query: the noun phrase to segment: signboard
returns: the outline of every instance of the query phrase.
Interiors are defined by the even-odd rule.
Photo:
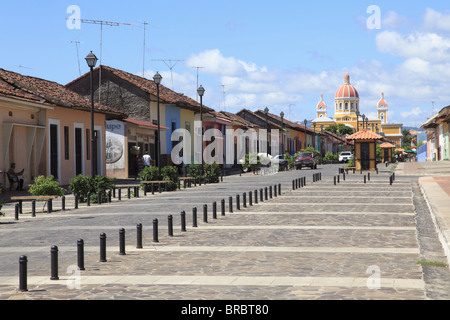
[[[106,164],[107,170],[125,170],[125,153],[124,155],[125,147],[125,123],[117,120],[110,120],[106,122]]]

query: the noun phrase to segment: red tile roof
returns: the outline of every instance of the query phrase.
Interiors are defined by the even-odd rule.
[[[135,124],[140,126],[153,128],[156,129],[158,128],[158,125],[157,125],[150,123],[134,119],[128,118],[126,119],[124,119],[124,121]],[[169,128],[164,126],[160,126],[161,129],[165,129],[168,130]]]
[[[89,111],[91,110],[91,105],[90,101],[60,84],[51,81],[29,76],[25,76],[14,72],[5,70],[0,68],[0,94],[7,96],[11,96],[41,103],[74,109]],[[122,113],[114,110],[106,106],[99,104],[95,104],[94,107],[97,112],[112,114],[121,118],[126,116]]]
[[[386,142],[384,143],[383,143],[379,146],[382,148],[393,148],[396,146],[390,143]]]
[[[383,137],[379,135],[368,129],[363,129],[347,137],[347,140],[380,140],[384,139]]]
[[[128,72],[110,67],[108,66],[102,65],[94,69],[94,71],[98,71],[99,69],[106,70],[118,77],[141,89],[143,91],[149,94],[156,96],[157,94],[157,87],[154,81]],[[174,104],[178,106],[190,109],[196,111],[200,111],[200,103],[199,103],[191,98],[184,95],[184,94],[175,92],[168,88],[163,85],[159,85],[159,96],[162,101],[170,104]],[[69,86],[72,84],[89,75],[89,72],[65,85]],[[204,105],[203,106],[203,112],[210,112],[214,110]]]

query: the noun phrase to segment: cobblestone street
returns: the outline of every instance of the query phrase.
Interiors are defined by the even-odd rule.
[[[50,214],[38,212],[36,217],[32,217],[26,203],[19,221],[15,221],[13,204],[5,205],[6,217],[0,218],[0,232],[3,242],[0,251],[0,299],[187,299],[236,300],[359,299],[450,299],[449,268],[423,265],[419,261],[444,262],[445,258],[428,211],[417,185],[417,176],[397,176],[390,186],[388,168],[382,168],[378,174],[372,173],[366,183],[361,173],[340,175],[339,183],[333,184],[340,165],[324,165],[315,170],[297,170],[262,176],[250,173],[224,177],[223,183],[203,185],[168,193],[142,195],[138,198],[115,200],[110,204],[84,206],[75,210],[69,196],[66,203],[69,210],[61,211],[58,203],[53,204],[56,211]],[[76,240],[84,239],[86,270],[80,272],[79,288],[68,288],[68,284],[73,284],[71,272],[67,273],[67,268],[77,263]],[[18,259],[22,254],[28,257],[28,292],[18,292]],[[59,251],[59,280],[50,280],[50,247],[57,244]],[[99,262],[99,236],[103,231],[107,236],[107,262]],[[126,229],[126,255],[119,255],[119,228]],[[136,249],[136,226],[140,222],[143,226],[143,249]],[[159,224],[159,242],[154,242],[152,222],[157,217]],[[291,180],[306,177],[306,186],[293,188]],[[181,231],[180,213],[185,210],[187,231]],[[173,215],[173,237],[168,234],[168,215]],[[197,208],[198,227],[193,227],[193,207]],[[281,194],[276,196],[269,188],[281,184]],[[268,196],[261,199],[260,189],[268,187]],[[313,182],[313,173],[322,173],[321,181]],[[213,202],[217,202],[217,217],[212,216]],[[207,223],[203,215],[203,204],[207,204]],[[225,202],[225,216],[221,210],[221,199]],[[240,195],[240,211],[237,207],[236,195]],[[229,196],[233,202],[232,213],[229,206]],[[252,191],[252,206],[248,201]],[[245,207],[242,199],[245,192],[246,196]],[[258,198],[255,204],[255,189]]]

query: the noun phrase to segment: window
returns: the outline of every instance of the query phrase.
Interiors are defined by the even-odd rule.
[[[68,126],[64,126],[64,148],[65,160],[69,160],[69,128]]]
[[[348,110],[348,103],[345,103],[345,110]]]

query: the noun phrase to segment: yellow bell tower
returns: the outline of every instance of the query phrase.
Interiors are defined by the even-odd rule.
[[[382,92],[381,94],[381,98],[378,103],[377,107],[378,119],[380,119],[382,125],[387,123],[387,115],[388,107],[386,102],[384,98],[384,93]]]
[[[316,108],[317,118],[326,118],[327,116],[327,107],[324,101],[323,100],[323,94],[321,94],[319,103],[318,103]]]

